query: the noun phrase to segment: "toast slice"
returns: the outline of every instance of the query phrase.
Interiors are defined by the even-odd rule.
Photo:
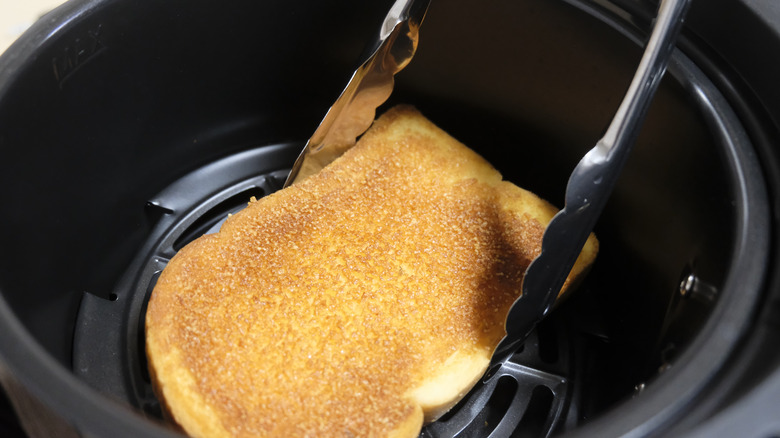
[[[265,436],[364,436],[417,437],[423,424],[440,416],[462,398],[484,373],[492,353],[504,333],[504,321],[510,305],[518,297],[525,267],[538,253],[544,227],[557,211],[550,204],[506,181],[485,160],[441,130],[409,106],[393,108],[377,120],[356,146],[318,173],[279,192],[249,203],[248,207],[227,220],[218,233],[199,238],[180,250],[162,273],[150,299],[146,319],[146,347],[153,384],[170,417],[188,433],[197,437]],[[565,285],[565,292],[596,258],[597,242],[592,235]]]

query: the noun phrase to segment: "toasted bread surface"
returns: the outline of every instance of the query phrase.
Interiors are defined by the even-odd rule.
[[[456,403],[483,374],[494,348],[504,334],[504,321],[509,307],[519,295],[524,270],[539,251],[542,232],[557,209],[536,196],[507,182],[481,157],[442,131],[411,107],[400,106],[381,116],[355,146],[319,173],[281,191],[251,202],[246,209],[229,218],[218,233],[201,237],[183,248],[162,272],[150,300],[146,317],[147,353],[155,389],[173,420],[191,435],[200,437],[259,436],[417,436],[423,423],[438,417]],[[591,237],[566,284],[580,276],[595,257],[598,242]]]

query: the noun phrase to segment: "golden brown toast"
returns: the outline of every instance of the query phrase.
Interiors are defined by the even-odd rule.
[[[162,273],[150,299],[146,320],[147,353],[155,390],[173,420],[195,437],[262,436],[365,436],[416,437],[425,421],[437,418],[463,397],[484,372],[495,347],[504,334],[504,321],[509,307],[518,296],[525,267],[537,254],[545,225],[557,211],[548,203],[508,182],[482,158],[432,124],[413,108],[396,107],[379,118],[355,147],[314,176],[255,202],[227,220],[218,233],[201,237],[182,249]],[[591,236],[567,282],[567,288],[596,257],[597,241]]]

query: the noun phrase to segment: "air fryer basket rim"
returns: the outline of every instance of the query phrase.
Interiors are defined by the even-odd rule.
[[[81,382],[67,369],[50,356],[25,327],[13,312],[2,294],[0,294],[0,366],[3,372],[24,386],[34,396],[71,424],[78,430],[99,436],[123,436],[130,437],[147,436],[176,438],[182,436],[161,425],[145,420],[142,416],[115,401],[108,398]],[[30,60],[30,54],[36,52],[87,15],[113,0],[71,0],[50,11],[38,20],[0,56],[0,96],[4,95]]]
[[[729,274],[724,285],[723,290],[741,290],[741,294],[723,294],[704,328],[672,368],[664,372],[663,384],[648,385],[640,397],[628,400],[599,418],[575,431],[574,436],[620,436],[634,434],[643,435],[664,423],[671,421],[684,411],[683,407],[693,401],[722,368],[725,357],[718,357],[724,352],[732,352],[746,333],[752,318],[736,318],[735,315],[749,315],[754,313],[766,274],[766,262],[769,252],[769,215],[767,195],[761,178],[761,169],[756,158],[750,151],[750,140],[742,127],[727,121],[737,119],[723,97],[688,58],[678,53],[669,71],[684,75],[696,74],[699,83],[689,84],[691,92],[702,106],[710,108],[718,107],[729,114],[728,120],[707,118],[711,128],[723,132],[723,138],[730,140],[725,148],[731,155],[729,164],[741,163],[743,168],[731,168],[742,183],[740,187],[742,202],[737,205],[740,235],[736,237],[735,248]],[[645,409],[635,409],[639,402]],[[646,409],[649,404],[655,409]]]
[[[642,433],[673,419],[683,405],[689,402],[707,381],[702,375],[713,376],[726,358],[713,358],[714,351],[731,351],[747,329],[748,318],[734,316],[753,313],[756,301],[755,297],[761,290],[769,247],[769,229],[767,199],[758,161],[751,151],[750,141],[723,97],[717,89],[685,55],[676,52],[670,71],[696,99],[706,115],[711,128],[724,134],[728,140],[724,146],[733,175],[740,184],[737,212],[739,234],[736,239],[732,266],[723,289],[742,289],[742,294],[725,294],[730,300],[720,300],[705,327],[673,367],[644,391],[640,398],[624,403],[574,432],[578,436],[601,436]],[[0,297],[0,358],[12,374],[35,395],[69,420],[79,429],[96,435],[135,436],[179,436],[169,430],[143,418],[120,404],[109,400],[74,377],[70,372],[49,356],[12,312],[2,296]],[[7,68],[0,70],[0,97],[12,84],[17,72],[23,71],[26,61],[25,56],[46,43],[80,16],[89,13],[99,5],[114,0],[85,0],[70,2],[52,12],[32,28],[0,58]],[[642,403],[645,409],[634,409],[637,403]]]
[[[676,48],[667,72],[680,81],[705,116],[707,125],[723,143],[722,148],[728,156],[726,160],[734,177],[739,181],[736,229],[741,232],[736,236],[730,271],[723,286],[723,290],[741,290],[741,294],[725,294],[726,300],[722,297],[704,327],[671,368],[663,372],[663,384],[647,385],[640,395],[624,402],[566,436],[643,436],[667,424],[684,411],[684,407],[695,400],[723,367],[726,357],[721,356],[723,352],[732,353],[746,334],[753,318],[733,316],[754,314],[764,284],[770,250],[770,220],[769,203],[762,169],[752,148],[751,140],[727,100],[705,73],[686,55]],[[635,43],[642,44],[642,36],[607,9],[589,6],[577,0],[566,0],[616,29]],[[642,409],[636,409],[641,402]]]

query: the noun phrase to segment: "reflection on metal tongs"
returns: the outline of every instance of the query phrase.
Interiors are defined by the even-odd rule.
[[[356,70],[343,92],[331,107],[295,162],[284,186],[284,188],[315,173],[341,155],[356,143],[356,138],[368,129],[374,119],[376,108],[387,100],[392,92],[394,83],[393,76],[409,63],[417,48],[419,29],[429,4],[430,0],[397,0],[392,6],[383,23],[371,54]]]
[[[547,227],[543,236],[541,254],[527,267],[522,286],[522,295],[512,306],[507,316],[505,325],[507,334],[495,350],[485,379],[489,379],[511,356],[523,343],[536,326],[549,312],[576,259],[599,217],[614,187],[621,170],[637,137],[651,101],[665,71],[690,0],[662,0],[653,30],[639,66],[624,98],[604,136],[597,143],[582,159],[571,174],[566,190],[564,208],[555,216]]]

